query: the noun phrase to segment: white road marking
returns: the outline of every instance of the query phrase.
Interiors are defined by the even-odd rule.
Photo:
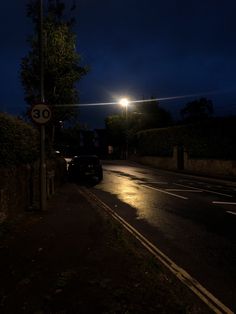
[[[168,184],[168,182],[157,181],[153,181],[152,183],[152,181],[148,181],[147,183],[152,184]]]
[[[100,200],[96,195],[89,191],[84,189],[79,189],[80,193],[86,197],[88,201],[94,204],[94,202],[100,206],[116,220],[142,244],[152,255],[168,269],[184,284],[191,290],[210,308],[215,312],[213,313],[222,314],[222,313],[229,314],[235,314],[228,307],[219,300],[212,294],[194,278],[182,268],[176,264],[156,246],[152,243],[145,237],[136,229],[120,216],[111,208],[107,204]]]
[[[217,204],[230,205],[236,205],[236,202],[228,202],[218,201],[214,201],[211,203]]]
[[[189,198],[181,196],[173,193],[171,193],[162,189],[157,189],[157,188],[142,184],[142,186],[147,188],[155,190],[165,194],[171,195],[176,197],[179,198],[187,200]]]
[[[192,186],[188,186],[176,183],[174,183],[175,185],[180,186],[181,186],[194,189],[204,191],[210,193],[219,195],[229,197],[234,197],[231,195],[222,193],[206,189],[198,188]]]
[[[234,215],[236,215],[236,212],[229,211],[225,211],[228,213]]]
[[[189,190],[185,189],[166,189],[166,191],[170,191],[181,192],[187,192],[200,193],[204,191],[201,190],[194,190],[196,189],[192,190],[194,189]]]

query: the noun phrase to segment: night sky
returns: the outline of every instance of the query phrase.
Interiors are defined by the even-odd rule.
[[[199,96],[168,101],[161,101],[160,105],[171,111],[176,119],[180,109],[189,101],[204,96],[213,100],[215,115],[223,115],[236,114],[236,0],[200,0],[196,1],[182,0],[77,0],[76,18],[77,48],[82,57],[83,63],[90,66],[90,73],[79,83],[80,103],[114,102],[122,97],[126,96],[133,100],[146,99],[152,96],[159,98],[194,94]],[[19,77],[20,60],[27,52],[28,48],[26,40],[28,35],[32,33],[31,21],[26,17],[26,6],[27,0],[0,1],[1,36],[1,56],[0,60],[1,76],[0,110],[12,114],[21,114],[25,109],[24,96]],[[103,127],[105,116],[117,112],[116,105],[109,106],[83,107],[81,111],[81,121],[86,123],[91,127]],[[73,1],[66,0],[66,4]]]

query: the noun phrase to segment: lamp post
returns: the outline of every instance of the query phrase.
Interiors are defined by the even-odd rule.
[[[46,208],[46,175],[45,154],[45,127],[43,123],[40,127],[40,208],[43,212]],[[40,0],[39,3],[39,48],[40,70],[40,97],[42,105],[45,101],[44,88],[44,60],[43,29],[43,0]]]
[[[119,102],[121,106],[125,108],[125,126],[126,130],[125,134],[126,138],[125,147],[125,158],[127,161],[128,157],[128,110],[129,100],[126,98],[122,98]]]

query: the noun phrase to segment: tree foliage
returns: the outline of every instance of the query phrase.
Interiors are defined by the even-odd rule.
[[[125,144],[126,134],[126,120],[124,116],[120,115],[114,115],[106,118],[105,122],[109,140],[111,144],[119,146],[123,146],[124,142]]]
[[[189,122],[196,122],[204,120],[208,118],[212,115],[214,111],[213,109],[213,105],[212,101],[206,98],[200,98],[199,100],[195,100],[186,104],[186,105],[180,112],[182,117],[184,121]]]
[[[72,18],[68,19],[65,14],[66,7],[63,1],[48,0],[45,7],[44,14],[43,32],[44,68],[44,80],[45,100],[52,107],[59,104],[73,104],[79,102],[79,95],[75,84],[87,73],[87,68],[80,65],[81,61],[81,57],[76,51],[76,37],[72,29],[74,21]],[[33,23],[34,27],[34,33],[29,39],[30,49],[27,55],[22,59],[21,68],[21,79],[25,94],[25,99],[29,105],[40,102],[40,71],[39,48],[38,36],[39,24],[39,1],[32,0],[28,2],[27,12]],[[53,114],[54,122],[67,120],[75,114],[75,109],[71,107],[54,107]]]
[[[36,159],[38,155],[38,145],[37,147],[38,139],[38,134],[36,130],[21,120],[15,117],[0,113],[0,126],[1,124],[0,133],[0,166],[10,166],[25,163],[29,163]]]
[[[159,103],[153,97],[153,101],[145,102],[145,101],[140,103],[136,105],[136,110],[139,116],[139,117],[136,118],[139,119],[139,130],[141,130],[153,128],[159,128],[166,127],[172,124],[172,118],[170,112],[159,106]]]

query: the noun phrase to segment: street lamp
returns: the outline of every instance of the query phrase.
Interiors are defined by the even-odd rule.
[[[120,105],[125,108],[125,116],[126,132],[126,136],[125,153],[125,159],[128,159],[128,120],[127,113],[129,102],[130,101],[126,98],[122,98],[119,102]]]
[[[120,105],[125,108],[125,116],[127,122],[127,109],[129,104],[129,100],[126,98],[122,98],[119,102]]]
[[[119,102],[121,106],[126,107],[128,106],[129,102],[130,101],[126,98],[122,98]]]
[[[45,125],[42,124],[40,127],[40,208],[42,211],[46,210],[46,173],[45,152]],[[44,104],[45,100],[44,87],[44,47],[43,42],[44,44],[43,29],[43,0],[39,0],[39,28],[38,33],[39,45],[39,49],[40,71],[40,99],[42,104]]]

